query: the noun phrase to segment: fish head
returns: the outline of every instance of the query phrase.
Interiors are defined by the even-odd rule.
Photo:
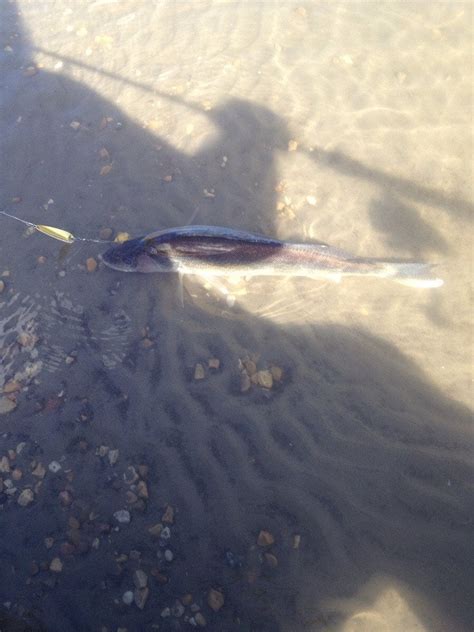
[[[116,270],[124,272],[138,272],[142,273],[163,272],[168,272],[173,271],[175,267],[169,255],[169,244],[163,243],[155,243],[155,240],[144,237],[131,239],[119,244],[114,244],[101,256],[101,260],[109,267]]]

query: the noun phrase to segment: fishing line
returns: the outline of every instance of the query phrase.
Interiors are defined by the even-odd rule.
[[[95,243],[114,243],[114,240],[109,240],[89,238],[76,236],[66,230],[46,225],[36,224],[15,216],[0,209],[0,214],[20,222],[48,236],[63,242],[71,244],[76,241]]]

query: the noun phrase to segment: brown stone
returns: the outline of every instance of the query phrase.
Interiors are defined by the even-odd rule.
[[[264,547],[272,545],[274,543],[274,539],[273,535],[269,532],[265,530],[261,530],[258,536],[257,540],[257,544],[260,546]]]
[[[193,595],[189,593],[184,595],[183,595],[181,599],[180,598],[181,603],[185,606],[190,606],[193,601]]]
[[[97,262],[93,257],[89,257],[86,261],[86,267],[88,272],[94,272],[97,268]]]
[[[243,365],[245,368],[249,376],[250,376],[254,375],[257,371],[256,363],[252,360],[251,359],[247,359],[243,361]]]
[[[210,589],[207,598],[207,602],[210,608],[215,612],[219,611],[223,607],[225,599],[223,593],[219,590],[214,589]]]
[[[33,476],[43,479],[46,474],[46,470],[42,463],[38,463],[32,472]]]
[[[148,499],[148,489],[146,484],[142,479],[137,485],[137,492],[139,497],[146,499]]]
[[[170,524],[173,524],[174,520],[174,510],[172,506],[171,505],[167,505],[164,513],[162,517],[162,522]]]
[[[281,381],[283,374],[283,370],[279,367],[274,365],[270,367],[270,371],[274,381]]]
[[[208,365],[209,369],[218,370],[220,367],[220,360],[217,358],[210,358],[208,361]]]
[[[157,523],[148,529],[149,534],[154,537],[159,538],[162,530],[163,529],[163,525],[161,523]]]

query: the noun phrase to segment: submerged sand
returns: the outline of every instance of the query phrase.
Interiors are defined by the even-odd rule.
[[[97,238],[104,227],[136,235],[189,222],[229,226],[295,240],[320,240],[364,256],[404,257],[437,262],[446,285],[435,291],[418,291],[384,281],[348,280],[340,285],[278,278],[226,286],[231,302],[214,288],[188,278],[183,308],[174,277],[123,274],[85,263],[102,249],[93,243],[60,252],[61,245],[45,236],[25,235],[20,224],[1,218],[0,269],[5,286],[0,296],[1,385],[0,446],[0,603],[5,621],[26,621],[51,632],[180,629],[295,631],[470,630],[473,622],[472,523],[471,223],[470,4],[265,4],[24,1],[4,4],[1,13],[2,55],[1,181],[2,207],[23,218]]]

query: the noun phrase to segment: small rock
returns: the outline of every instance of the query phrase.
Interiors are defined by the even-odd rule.
[[[173,616],[178,618],[182,616],[185,612],[185,608],[184,607],[180,601],[176,600],[176,601],[173,606],[171,611]]]
[[[79,130],[81,126],[81,123],[78,121],[75,120],[71,122],[69,126],[75,131]]]
[[[109,462],[112,467],[117,461],[119,457],[119,450],[117,449],[112,449],[114,450],[109,450],[108,457]]]
[[[197,380],[201,380],[205,378],[205,370],[202,364],[198,362],[195,366],[194,375],[194,379]]]
[[[208,365],[209,369],[218,370],[220,367],[220,360],[217,358],[210,358],[208,361]]]
[[[56,473],[60,471],[62,468],[62,467],[58,461],[51,461],[53,462],[49,463],[48,468],[52,473]]]
[[[132,591],[125,591],[122,596],[122,600],[126,605],[130,605],[133,603],[134,599],[134,595]]]
[[[54,539],[51,537],[46,537],[44,540],[45,547],[48,549],[51,549],[54,544]]]
[[[138,499],[137,495],[133,492],[129,490],[129,491],[126,492],[126,500],[127,504],[134,504]]]
[[[271,568],[276,568],[278,565],[278,560],[276,556],[270,553],[265,553],[264,556],[266,564]]]
[[[15,409],[17,405],[16,401],[9,399],[5,397],[0,397],[0,414],[6,414],[14,410]]]
[[[160,537],[163,527],[162,523],[157,523],[148,529],[148,533],[154,537]]]
[[[274,365],[270,367],[270,371],[274,381],[281,381],[283,374],[283,370],[279,367]]]
[[[148,489],[146,484],[144,481],[140,481],[137,485],[137,492],[139,497],[141,498],[148,499]]]
[[[131,516],[129,511],[125,510],[117,510],[113,515],[116,520],[121,524],[129,524],[131,520]]]
[[[7,457],[3,456],[0,460],[0,473],[9,473],[10,471],[10,463]]]
[[[3,394],[8,394],[19,391],[21,389],[22,385],[18,382],[14,380],[10,380],[4,385],[3,390]]]
[[[298,147],[298,143],[297,141],[292,139],[288,143],[288,151],[296,151]]]
[[[93,257],[89,257],[86,261],[86,265],[87,271],[91,273],[95,271],[97,268],[97,262]]]
[[[68,524],[70,528],[76,530],[80,529],[80,522],[76,517],[72,516],[70,516],[68,520]]]
[[[308,195],[306,198],[307,203],[313,206],[315,206],[317,202],[316,197],[311,195]]]
[[[113,230],[110,228],[102,228],[99,232],[99,238],[105,240],[109,240],[113,234]],[[105,157],[108,158],[108,156]]]
[[[197,612],[194,616],[194,618],[199,627],[205,627],[207,623],[206,619],[205,618],[202,614],[201,612]]]
[[[166,551],[165,549],[164,557],[167,562],[172,562],[174,558],[174,556],[171,550],[167,549]]]
[[[135,585],[137,589],[141,589],[146,587],[147,586],[148,578],[145,572],[140,569],[139,569],[134,572],[133,579]]]
[[[271,389],[273,385],[273,379],[272,374],[270,371],[266,370],[261,370],[257,372],[258,384],[264,388]]]
[[[169,527],[164,527],[161,532],[160,537],[161,540],[168,541],[171,537],[171,531]]]
[[[23,507],[25,507],[29,505],[33,502],[34,498],[34,494],[32,490],[28,488],[22,491],[17,500],[18,504]],[[7,490],[7,494],[9,490]],[[10,488],[13,489],[15,488]]]
[[[93,539],[91,547],[96,550],[98,549],[100,545],[100,541],[97,537]]]
[[[16,468],[12,471],[11,475],[13,480],[18,481],[21,479],[23,474],[21,469],[17,468]]]
[[[32,471],[32,475],[38,478],[43,479],[46,474],[46,470],[42,463],[38,463],[34,469]]]
[[[97,448],[96,453],[99,457],[103,458],[103,457],[107,456],[110,449],[109,446],[103,445],[102,445]]]
[[[130,235],[126,232],[119,232],[116,236],[114,240],[115,243],[122,243],[130,239]]]
[[[134,600],[137,607],[141,610],[143,610],[149,595],[149,588],[145,587],[140,589],[136,589],[134,592]]]
[[[64,490],[59,493],[59,499],[62,505],[67,507],[71,505],[73,501],[73,498],[71,494],[68,490]]]
[[[47,259],[44,255],[41,255],[37,257],[37,263],[40,265],[44,265],[46,263]]]
[[[208,595],[207,602],[210,608],[215,612],[219,611],[223,607],[224,603],[224,596],[222,592],[218,590],[214,589],[210,589]]]
[[[130,485],[136,482],[139,478],[137,473],[134,467],[132,466],[128,466],[123,476],[124,479],[126,483]]]
[[[168,607],[167,607],[162,610],[161,615],[162,618],[166,618],[171,616],[171,609]]]
[[[272,545],[274,543],[274,539],[273,535],[269,532],[265,530],[261,530],[259,534],[257,539],[257,543],[258,545],[263,547]]]
[[[27,445],[26,442],[20,442],[16,447],[16,451],[17,455],[20,455],[23,450],[26,446]]]
[[[184,606],[188,606],[192,604],[193,600],[193,595],[189,593],[188,593],[184,595],[183,596],[180,600],[181,602]]]
[[[164,513],[162,517],[162,522],[170,524],[173,524],[174,520],[174,510],[172,506],[171,505],[167,505]]]
[[[0,280],[0,293],[2,293],[5,289],[5,282],[2,280]]]
[[[49,566],[49,568],[52,572],[56,572],[57,573],[61,572],[63,568],[63,564],[60,558],[56,557],[51,562]]]
[[[255,362],[251,359],[247,359],[242,362],[242,363],[248,375],[250,376],[254,375],[257,371],[257,367]]]
[[[200,611],[200,607],[199,604],[195,603],[192,603],[190,607],[191,612],[196,613]]]
[[[300,545],[301,539],[301,535],[297,534],[293,536],[293,547],[294,549],[298,549]]]
[[[16,460],[16,454],[15,450],[11,449],[9,449],[7,453],[8,455],[9,460],[12,462]]]

